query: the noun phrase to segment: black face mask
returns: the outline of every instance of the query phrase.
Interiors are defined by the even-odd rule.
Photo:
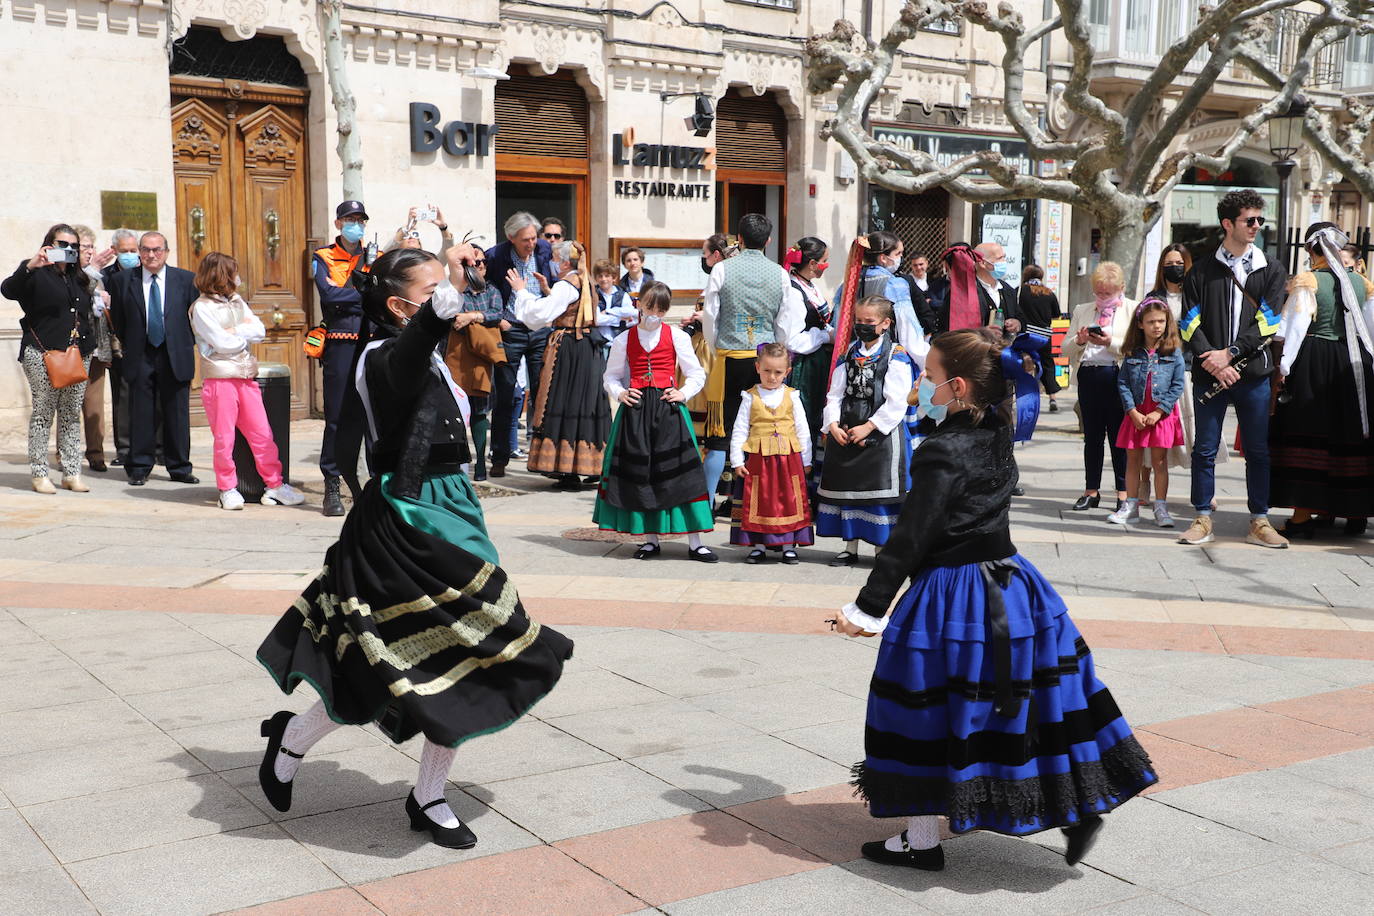
[[[709,262],[707,257],[702,257],[700,261],[702,271],[708,275],[712,272],[713,266]]]
[[[853,333],[858,340],[865,343],[870,343],[880,337],[882,333],[876,325],[855,323],[853,327]]]
[[[1184,266],[1180,264],[1166,265],[1163,269],[1163,276],[1166,281],[1177,284],[1182,283],[1186,275],[1186,271]]]

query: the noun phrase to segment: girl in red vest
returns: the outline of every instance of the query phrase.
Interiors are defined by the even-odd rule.
[[[687,533],[690,559],[713,564],[718,556],[701,543],[700,533],[713,530],[713,519],[699,450],[685,403],[703,388],[706,377],[686,333],[663,322],[671,302],[671,290],[661,282],[647,282],[639,291],[639,325],[612,341],[604,378],[605,392],[620,404],[609,437],[593,518],[601,529],[640,536],[644,540],[634,555],[637,560],[660,557],[659,535]],[[675,384],[679,368],[684,378],[681,388]]]

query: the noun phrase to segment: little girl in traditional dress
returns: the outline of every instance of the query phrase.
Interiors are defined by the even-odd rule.
[[[785,564],[799,563],[795,547],[815,543],[806,480],[810,469],[811,439],[805,410],[799,390],[782,384],[791,367],[787,348],[779,343],[761,345],[756,363],[760,384],[742,394],[742,402],[730,439],[730,461],[735,473],[730,543],[753,547],[745,562],[758,563],[766,557],[765,547],[781,551]]]
[[[1167,509],[1168,481],[1168,458],[1171,450],[1185,441],[1177,402],[1183,394],[1186,371],[1177,323],[1167,303],[1159,298],[1147,298],[1139,304],[1123,345],[1125,357],[1118,376],[1118,389],[1126,414],[1116,435],[1116,445],[1127,450],[1127,499],[1107,520],[1113,524],[1126,525],[1139,516],[1141,468],[1148,450],[1154,472],[1154,518],[1159,528],[1173,528],[1174,523]]]
[[[852,566],[857,562],[860,539],[881,548],[885,544],[910,486],[908,466],[911,454],[910,434],[906,424],[907,396],[912,389],[915,371],[911,357],[889,337],[894,321],[893,302],[877,295],[861,299],[853,309],[853,341],[832,373],[822,422],[828,438],[818,491],[817,533],[824,537],[841,537],[846,548],[830,561],[831,566]]]
[[[1076,864],[1088,852],[1102,823],[1101,816],[1158,781],[1153,765],[1095,672],[1092,656],[1051,584],[1015,549],[1009,533],[1008,508],[1018,477],[1008,420],[998,409],[1011,403],[1003,368],[1002,341],[988,329],[962,329],[935,337],[918,390],[919,403],[933,427],[913,457],[911,473],[921,484],[911,492],[864,588],[834,621],[845,636],[882,636],[867,705],[864,761],[854,767],[854,782],[874,817],[905,817],[905,828],[891,838],[862,845],[865,859],[933,871],[945,866],[937,816],[944,815],[953,834],[983,829],[1018,837],[1060,827],[1067,836],[1066,862]],[[894,598],[908,579],[911,584],[888,615]]]
[[[714,524],[700,453],[685,403],[704,387],[706,375],[694,354],[691,339],[684,331],[663,322],[671,303],[671,292],[665,284],[650,280],[640,288],[638,300],[639,324],[612,341],[603,380],[606,393],[621,405],[613,421],[592,518],[601,529],[636,535],[645,539],[634,555],[637,560],[660,557],[659,535],[687,533],[690,559],[711,563],[717,562],[717,555],[701,543],[701,533],[713,530]],[[685,378],[681,387],[675,386],[678,369]]]

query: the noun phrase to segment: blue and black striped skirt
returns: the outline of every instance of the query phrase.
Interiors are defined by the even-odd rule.
[[[1016,836],[1077,824],[1084,815],[1106,813],[1158,781],[1152,762],[1131,731],[1107,688],[1096,676],[1091,655],[1058,594],[1029,562],[1019,556],[1001,562],[1001,583],[985,571],[986,564],[929,568],[920,573],[900,600],[882,637],[868,702],[864,761],[854,767],[854,783],[875,817],[945,815],[954,833],[983,829]],[[989,602],[989,589],[999,589],[1001,602]]]

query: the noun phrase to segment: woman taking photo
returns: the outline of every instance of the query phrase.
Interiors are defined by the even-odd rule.
[[[573,648],[570,640],[528,618],[486,532],[481,506],[461,467],[470,460],[462,390],[455,387],[437,351],[462,311],[463,262],[471,264],[481,252],[466,244],[449,249],[449,285],[439,259],[423,250],[399,249],[382,256],[369,272],[352,275],[363,293],[362,309],[375,328],[354,375],[373,439],[374,475],[346,519],[338,541],[327,551],[324,570],[277,624],[258,651],[258,658],[286,694],[304,680],[321,698],[303,714],[280,711],[261,724],[268,743],[258,774],[263,792],[278,811],[290,810],[293,780],[305,752],[339,725],[374,723],[398,745],[421,733],[424,737],[418,776],[404,807],[410,827],[448,848],[471,848],[478,839],[450,810],[443,791],[456,748],[466,740],[508,727],[554,687]]]
[[[1118,367],[1122,356],[1121,349],[1137,303],[1124,296],[1125,277],[1122,268],[1114,262],[1103,261],[1092,275],[1095,301],[1075,306],[1071,323],[1061,349],[1070,362],[1071,373],[1077,382],[1084,434],[1085,492],[1071,508],[1082,511],[1099,506],[1104,441],[1109,444],[1118,506],[1125,500],[1126,454],[1114,441],[1125,415],[1118,388]]]
[[[55,387],[43,358],[46,351],[64,351],[74,345],[79,348],[84,370],[88,372],[95,341],[92,323],[92,283],[80,266],[80,244],[77,232],[65,223],[50,227],[38,252],[0,284],[0,294],[19,303],[22,309],[20,359],[32,393],[32,410],[28,434],[28,453],[33,490],[47,495],[57,492],[49,476],[48,442],[55,415],[57,420],[57,444],[62,473],[61,486],[74,492],[89,492],[79,475],[82,452],[82,407],[87,381]]]

